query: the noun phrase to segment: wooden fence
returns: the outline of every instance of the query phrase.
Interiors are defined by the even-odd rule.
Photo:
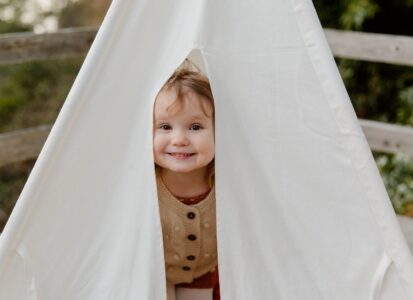
[[[21,33],[0,35],[0,64],[18,63],[28,61],[54,58],[58,59],[83,54],[87,52],[97,32],[97,28],[71,28],[60,30],[54,33],[43,34]],[[409,66],[413,66],[413,41],[412,37],[324,29],[333,54],[337,57]],[[0,167],[10,163],[36,158],[39,153],[52,125],[45,125],[39,127],[26,129],[0,134]],[[413,128],[365,120],[359,120],[371,148],[374,150],[392,153],[399,152],[413,155]]]

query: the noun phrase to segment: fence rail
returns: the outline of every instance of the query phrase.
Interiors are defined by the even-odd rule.
[[[81,28],[72,28],[62,29],[53,33],[37,34],[29,32],[20,33],[4,34],[0,35],[0,64],[12,64],[35,60],[52,59],[58,59],[85,54],[91,46],[97,32],[97,28],[93,27],[83,27]]]
[[[334,56],[344,58],[376,62],[413,66],[413,37],[371,33],[344,31],[329,29],[324,30]]]
[[[14,132],[0,134],[0,167],[5,165],[11,163],[37,158],[38,155],[50,131],[51,127],[50,125],[44,125],[38,127],[32,128],[13,131]]]
[[[413,156],[413,129],[412,127],[397,125],[374,121],[368,120],[359,119],[361,126],[369,144],[372,150],[385,152],[390,153],[403,153],[408,154]]]

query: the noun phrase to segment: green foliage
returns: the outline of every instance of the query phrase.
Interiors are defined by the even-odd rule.
[[[0,98],[0,123],[6,123],[10,120],[10,116],[20,107],[22,107],[25,103],[25,101],[22,101],[21,98],[15,99],[6,97],[4,98]]]
[[[339,19],[341,25],[343,29],[350,30],[360,30],[362,27],[366,19],[374,17],[377,12],[379,11],[379,7],[377,3],[373,0],[354,0],[350,1],[346,1],[347,5],[345,5],[345,8]]]
[[[412,125],[412,123],[407,122],[409,118],[409,102],[408,98],[413,82],[413,73],[411,67],[408,67],[386,64],[347,60],[343,59],[337,59],[337,63],[341,74],[351,98],[358,117],[405,125]]]
[[[0,131],[8,131],[21,128],[53,123],[81,65],[83,57],[70,59],[32,62],[4,66],[0,66],[0,77],[4,78],[0,83]]]
[[[21,32],[30,31],[32,30],[31,26],[24,25],[19,23],[10,22],[2,20],[0,20],[0,34],[12,32]]]
[[[413,14],[413,0],[395,0],[391,1],[385,0],[338,0],[333,3],[328,0],[313,0],[314,5],[321,21],[324,27],[349,30],[356,30],[370,32],[384,33],[404,35],[413,35],[413,28],[411,19]]]
[[[400,90],[399,95],[400,102],[399,103],[399,109],[397,110],[397,114],[396,118],[398,123],[405,124],[409,124],[407,125],[413,126],[413,87],[412,85],[410,86],[404,87]]]
[[[0,168],[0,207],[2,212],[7,216],[10,214],[14,206],[15,201],[20,193],[25,182],[34,164],[34,160],[24,162],[10,165]],[[5,226],[6,220],[2,214],[0,216],[0,230]]]
[[[375,153],[374,156],[390,198],[397,213],[402,214],[406,214],[408,209],[413,203],[413,160],[408,155],[402,154],[398,154],[390,155],[382,153]]]
[[[49,84],[53,84],[53,78],[50,73],[51,72],[40,63],[36,62],[29,64],[22,64],[0,68],[0,72],[6,79],[1,82],[0,87],[0,131],[2,124],[7,124],[11,119],[14,112],[25,105],[30,101],[42,100],[48,96],[47,91]]]

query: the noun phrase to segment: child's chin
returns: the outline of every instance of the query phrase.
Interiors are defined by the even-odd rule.
[[[190,168],[173,168],[169,170],[175,173],[183,173],[181,174],[190,173],[192,171],[194,171],[194,169]]]

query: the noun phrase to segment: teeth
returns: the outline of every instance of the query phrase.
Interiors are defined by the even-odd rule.
[[[170,153],[172,156],[181,158],[186,157],[188,157],[192,155],[189,153]]]

